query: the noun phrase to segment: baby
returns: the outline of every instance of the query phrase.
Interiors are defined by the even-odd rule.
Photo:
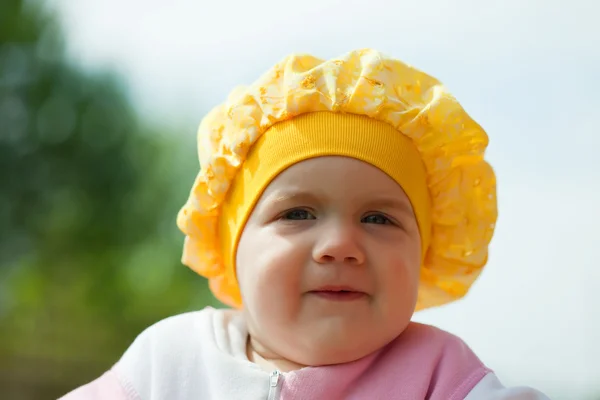
[[[142,333],[115,366],[98,379],[68,394],[64,399],[166,400],[179,399],[400,399],[537,400],[548,398],[531,388],[506,388],[459,338],[431,326],[410,322],[415,311],[451,302],[464,296],[486,263],[497,214],[494,172],[484,159],[488,136],[436,79],[401,62],[367,48],[327,61],[307,55],[291,55],[276,65],[251,86],[237,90],[201,122],[198,135],[201,169],[177,223],[186,236],[183,263],[208,279],[212,293],[232,309],[207,309],[162,320]]]

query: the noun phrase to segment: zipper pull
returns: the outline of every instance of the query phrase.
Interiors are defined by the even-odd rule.
[[[270,378],[270,385],[272,388],[277,387],[280,375],[280,372],[277,370],[275,370],[271,373]]]

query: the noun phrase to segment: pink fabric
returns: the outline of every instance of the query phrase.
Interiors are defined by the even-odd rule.
[[[484,376],[491,371],[483,365],[466,344],[456,337],[438,329],[425,325],[412,323],[400,337],[376,354],[349,364],[304,369],[286,374],[281,391],[281,400],[300,399],[407,399],[450,400],[463,399]]]
[[[126,385],[124,385],[113,370],[109,370],[97,379],[85,385],[78,388],[59,399],[60,400],[141,400],[134,390]]]

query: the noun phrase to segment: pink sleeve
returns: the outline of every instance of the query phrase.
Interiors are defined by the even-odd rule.
[[[58,400],[140,400],[140,399],[136,392],[130,387],[124,385],[113,370],[109,370],[100,377],[93,381],[76,389]]]

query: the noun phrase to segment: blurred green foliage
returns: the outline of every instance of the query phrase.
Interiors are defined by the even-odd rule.
[[[176,214],[185,199],[197,168],[189,147],[185,148],[176,136],[159,132],[139,119],[121,84],[110,74],[86,72],[69,63],[57,19],[37,2],[18,0],[3,0],[0,12],[0,399],[44,399],[55,398],[98,376],[114,363],[139,332],[161,318],[216,303],[208,293],[206,282],[180,264],[182,237],[175,225]]]

